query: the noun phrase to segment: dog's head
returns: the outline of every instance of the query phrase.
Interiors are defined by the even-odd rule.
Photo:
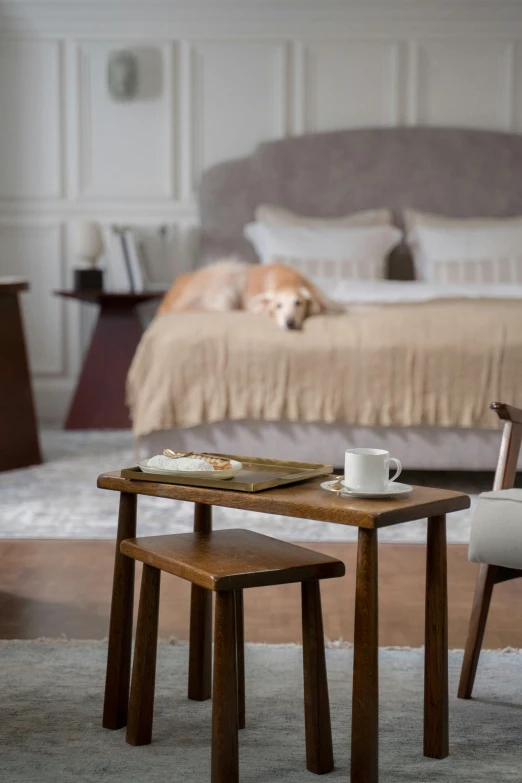
[[[250,309],[254,312],[270,316],[280,328],[287,330],[297,330],[301,329],[306,318],[312,315],[320,314],[322,310],[320,303],[310,290],[304,286],[297,289],[289,288],[283,288],[276,291],[263,293],[255,297],[251,304]]]

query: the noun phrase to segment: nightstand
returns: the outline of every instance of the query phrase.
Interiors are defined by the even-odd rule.
[[[29,290],[28,281],[17,278],[0,277],[0,383],[1,387],[0,400],[0,471],[17,469],[41,463],[41,457],[31,382],[23,324],[18,293]]]
[[[65,429],[71,430],[86,429],[127,429],[132,425],[125,402],[125,386],[127,373],[143,331],[137,308],[142,303],[164,297],[164,291],[151,291],[136,293],[61,290],[54,292],[60,296],[99,306],[99,314],[90,345],[85,356],[81,373],[65,423]]]

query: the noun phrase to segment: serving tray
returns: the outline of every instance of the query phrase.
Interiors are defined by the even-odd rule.
[[[208,454],[213,456],[236,460],[241,462],[244,467],[231,479],[205,479],[193,477],[146,473],[137,466],[120,470],[122,477],[135,480],[166,484],[176,484],[248,492],[256,492],[287,484],[305,481],[315,477],[332,474],[333,465],[327,464],[287,461],[235,455],[231,454]]]

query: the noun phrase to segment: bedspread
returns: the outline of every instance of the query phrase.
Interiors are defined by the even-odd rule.
[[[260,420],[341,423],[364,426],[428,426],[497,429],[498,421],[488,409],[490,401],[498,399],[522,407],[522,302],[514,300],[448,300],[413,304],[388,305],[340,315],[318,316],[306,320],[303,331],[282,331],[264,317],[241,312],[215,313],[176,313],[157,317],[143,335],[128,375],[127,398],[136,435],[143,435],[158,430],[226,420],[256,419]]]

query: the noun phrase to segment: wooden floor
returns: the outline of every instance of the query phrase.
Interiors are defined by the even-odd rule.
[[[111,541],[37,540],[10,540],[0,542],[0,638],[35,638],[39,636],[101,639],[107,636],[114,547]],[[380,645],[417,645],[423,644],[425,547],[405,544],[382,544],[379,549],[380,587]],[[276,643],[300,641],[300,590],[295,584],[279,587],[245,590],[245,620],[247,641]],[[341,558],[347,565],[347,575],[341,579],[326,580],[322,586],[326,636],[330,639],[352,641],[353,627],[354,577],[356,546],[352,544],[323,544],[309,545],[317,550]],[[464,645],[477,570],[467,559],[467,546],[453,544],[449,549],[449,639],[451,648],[460,648]],[[485,647],[522,646],[522,579],[496,586],[485,641]],[[189,584],[164,573],[161,589],[160,637],[186,639],[188,628]],[[141,572],[138,568],[137,590]]]

